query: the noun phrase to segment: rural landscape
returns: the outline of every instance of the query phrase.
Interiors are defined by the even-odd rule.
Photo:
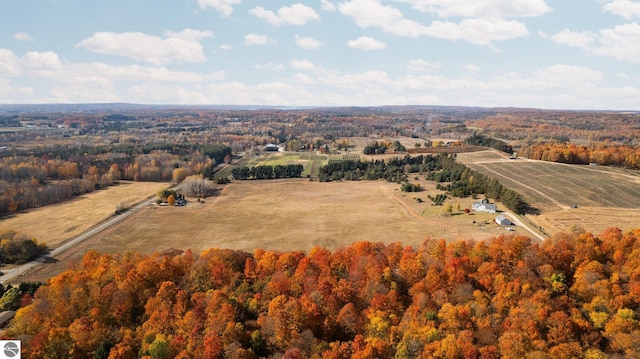
[[[136,106],[137,105],[0,106],[1,180],[0,211],[2,310],[12,314],[1,336],[21,339],[25,356],[36,358],[202,358],[207,357],[364,358],[387,357],[570,358],[637,357],[640,352],[635,336],[640,333],[640,279],[636,267],[640,237],[639,115],[634,113],[554,111],[427,106],[299,109]],[[597,125],[605,120],[619,125],[605,129]]]

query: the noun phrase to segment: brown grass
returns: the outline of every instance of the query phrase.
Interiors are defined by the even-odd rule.
[[[335,249],[357,241],[396,242],[417,247],[426,237],[453,240],[462,238],[480,240],[507,232],[490,223],[496,215],[486,214],[470,215],[460,212],[444,217],[441,207],[432,206],[426,195],[440,192],[424,180],[417,181],[428,191],[413,193],[400,192],[398,184],[376,181],[319,183],[301,180],[244,181],[225,186],[217,196],[209,198],[204,204],[192,201],[185,207],[152,207],[144,209],[119,224],[63,254],[59,263],[43,266],[41,270],[28,276],[32,280],[42,280],[67,268],[68,263],[78,260],[90,249],[105,253],[131,251],[146,252],[163,251],[171,248],[201,250],[213,247],[237,249],[249,251],[259,248],[282,251],[297,250],[309,250],[315,246]],[[472,199],[452,199],[453,206],[458,201],[461,208],[470,207]],[[415,197],[421,197],[425,202],[417,204]]]
[[[12,230],[29,237],[46,242],[49,247],[54,248],[66,240],[83,232],[89,228],[113,215],[117,205],[123,202],[136,203],[153,194],[162,188],[166,188],[169,184],[163,183],[129,182],[121,182],[121,184],[80,196],[65,202],[19,213],[7,218],[0,220],[0,231]]]

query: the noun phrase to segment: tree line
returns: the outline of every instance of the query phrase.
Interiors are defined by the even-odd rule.
[[[290,164],[286,165],[277,165],[273,166],[269,165],[253,166],[245,166],[232,169],[232,175],[235,180],[255,180],[270,179],[293,178],[297,178],[301,177],[304,169],[304,166],[300,164]]]
[[[381,142],[375,141],[365,146],[362,152],[366,155],[385,154],[388,150],[396,152],[406,152],[406,147],[396,140],[392,142]]]
[[[229,160],[231,152],[230,146],[219,144],[176,146],[169,150],[151,150],[147,153],[138,153],[134,150],[123,152],[89,152],[80,155],[75,151],[62,152],[54,157],[47,155],[37,157],[32,155],[0,157],[0,216],[56,203],[115,184],[120,180],[160,182],[179,182],[188,176],[212,172],[218,160]],[[194,148],[201,149],[190,152],[184,151]]]
[[[383,179],[390,182],[401,183],[403,191],[414,191],[418,188],[408,183],[408,173],[424,173],[428,180],[439,182],[438,188],[446,191],[455,197],[465,197],[482,194],[500,201],[508,208],[518,214],[535,213],[536,209],[529,206],[523,198],[516,192],[501,185],[500,182],[470,168],[463,164],[456,161],[456,154],[451,154],[442,153],[438,155],[428,155],[396,157],[388,160],[373,160],[369,161],[353,160],[333,161],[319,169],[319,181],[346,180],[376,180]]]
[[[509,145],[503,141],[499,140],[486,136],[481,134],[475,133],[471,136],[466,138],[464,141],[465,144],[485,147],[489,147],[503,152],[511,154],[513,153],[513,149],[511,145]]]
[[[640,146],[626,145],[622,145],[610,143],[603,143],[586,146],[573,143],[535,143],[537,144],[524,145],[518,153],[522,156],[532,159],[555,162],[573,164],[588,164],[609,165],[629,168],[634,169],[640,169]]]
[[[307,253],[258,250],[250,252],[210,248],[197,255],[189,250],[181,254],[105,254],[90,252],[72,269],[49,280],[32,295],[24,297],[15,318],[3,335],[7,338],[21,338],[23,354],[31,358],[274,358],[575,358],[640,357],[640,277],[637,264],[640,260],[640,229],[626,232],[611,228],[598,235],[587,233],[560,233],[540,245],[523,236],[500,236],[484,241],[447,241],[427,239],[417,249],[404,245],[360,242],[332,251],[317,247]]]
[[[38,258],[48,252],[48,248],[45,243],[39,242],[34,238],[26,238],[19,235],[14,231],[8,230],[0,232],[0,264],[21,264]]]

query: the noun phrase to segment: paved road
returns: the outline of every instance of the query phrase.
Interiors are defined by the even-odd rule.
[[[132,214],[145,207],[155,202],[155,195],[154,195],[147,198],[147,199],[131,208],[125,212],[108,219],[93,227],[60,246],[50,251],[42,260],[47,257],[54,257],[74,246],[104,230],[117,223],[123,220]],[[0,283],[5,283],[10,282],[15,279],[28,270],[42,263],[38,261],[32,261],[11,269],[2,269],[4,275],[0,277]]]

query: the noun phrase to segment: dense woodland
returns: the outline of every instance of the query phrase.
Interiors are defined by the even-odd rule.
[[[24,354],[31,358],[245,358],[268,357],[301,358],[573,358],[640,357],[640,229],[624,233],[612,228],[597,236],[589,233],[560,234],[539,245],[522,236],[499,237],[483,242],[427,240],[419,247],[362,242],[332,252],[319,248],[304,252],[240,251],[212,249],[196,254],[189,251],[179,254],[87,254],[77,267],[56,277],[27,299],[4,336],[22,338]]]

